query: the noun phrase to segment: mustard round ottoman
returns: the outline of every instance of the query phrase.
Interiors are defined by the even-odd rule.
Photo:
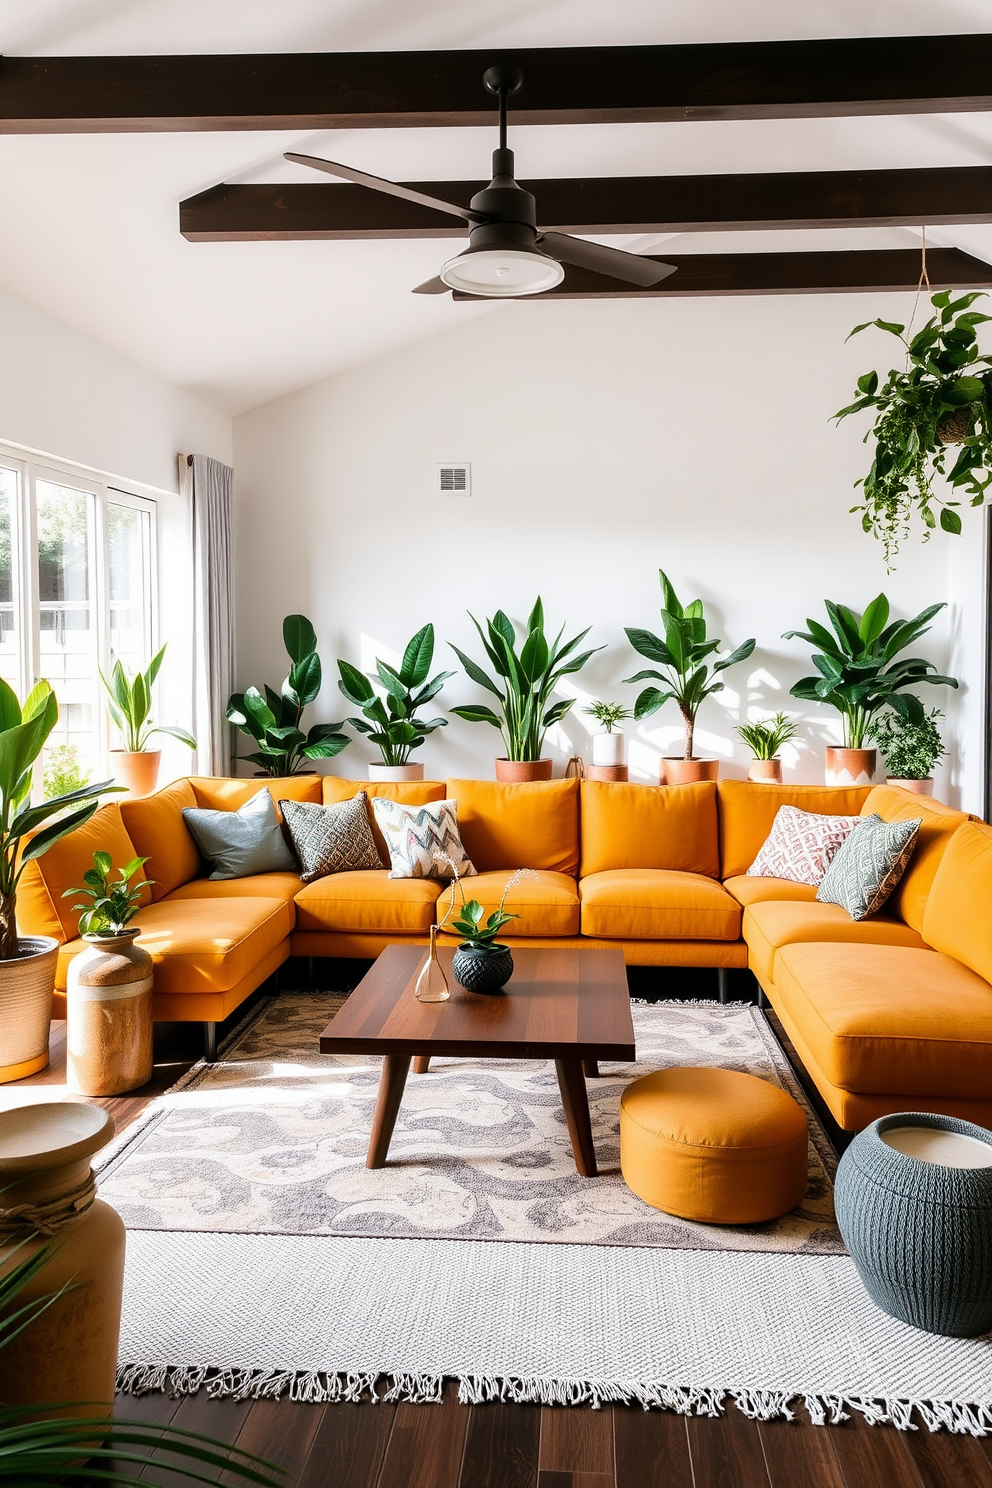
[[[787,1213],[802,1201],[807,1187],[807,1118],[789,1093],[755,1076],[723,1068],[673,1068],[648,1075],[628,1085],[620,1100],[620,1157],[623,1176],[630,1189],[652,1207],[683,1218],[709,1223],[742,1224],[767,1221]]]

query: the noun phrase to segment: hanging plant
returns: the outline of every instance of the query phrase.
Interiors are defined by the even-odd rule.
[[[906,349],[906,368],[891,370],[882,386],[876,370],[857,378],[858,399],[833,416],[839,420],[869,407],[877,410],[876,419],[864,442],[875,437],[875,456],[869,473],[855,484],[863,488],[864,503],[850,509],[861,514],[863,530],[881,540],[888,567],[911,530],[914,511],[922,519],[925,541],[938,524],[947,533],[960,534],[962,525],[954,492],[969,499],[971,506],[982,506],[992,475],[991,356],[979,354],[976,326],[992,318],[969,308],[983,293],[973,292],[952,300],[949,290],[930,297],[935,313],[911,339],[904,325],[879,319],[854,327],[851,337],[873,325],[897,337]],[[945,478],[949,495],[940,495],[932,486],[936,476]],[[959,449],[952,465],[947,469],[948,449]]]

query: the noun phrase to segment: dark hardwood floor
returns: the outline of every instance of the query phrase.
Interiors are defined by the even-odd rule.
[[[440,1405],[309,1405],[283,1400],[250,1402],[212,1401],[202,1393],[176,1401],[159,1394],[119,1398],[118,1416],[171,1423],[250,1450],[283,1467],[297,1488],[992,1488],[992,1440],[866,1426],[859,1416],[838,1427],[814,1427],[805,1419],[760,1423],[748,1420],[731,1405],[720,1418],[690,1417],[618,1406],[601,1410],[509,1405],[461,1406],[452,1384]],[[154,1079],[138,1093],[102,1101],[122,1129],[188,1068],[197,1053],[195,1029],[159,1027]],[[46,1072],[4,1089],[13,1092],[25,1086],[65,1087],[65,1026],[53,1025],[52,1060]],[[708,995],[709,986],[704,973],[696,982],[664,985],[663,995]],[[142,1475],[150,1484],[171,1485],[181,1481],[160,1466],[150,1465]],[[748,995],[753,983],[741,972],[732,987],[733,996]],[[631,978],[636,995],[651,995],[651,981]],[[284,985],[294,985],[292,967]]]

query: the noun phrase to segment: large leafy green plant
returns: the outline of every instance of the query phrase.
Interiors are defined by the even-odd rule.
[[[934,664],[919,657],[895,659],[930,628],[930,621],[945,606],[941,602],[928,607],[912,620],[889,622],[890,604],[884,593],[877,596],[860,615],[848,607],[831,601],[824,601],[832,630],[807,617],[808,631],[786,631],[784,639],[800,638],[817,648],[812,659],[819,675],[803,678],[790,689],[795,698],[826,703],[839,711],[843,722],[843,747],[865,748],[874,716],[886,706],[900,717],[919,724],[926,718],[922,702],[908,690],[922,683],[958,687],[957,679],[937,673]]]
[[[575,653],[591,626],[563,644],[564,625],[552,643],[546,637],[543,603],[539,596],[528,619],[525,637],[518,654],[516,628],[504,612],[499,611],[486,622],[485,632],[474,616],[470,616],[478,632],[495,677],[457,647],[452,646],[469,677],[500,700],[499,713],[483,704],[457,706],[451,711],[467,721],[487,723],[501,731],[507,760],[528,762],[541,760],[546,731],[568,714],[576,699],[568,698],[548,706],[551,695],[562,676],[577,673],[602,646]]]
[[[0,959],[7,960],[17,956],[16,903],[17,887],[26,865],[39,857],[64,836],[86,823],[97,809],[100,795],[117,789],[111,780],[85,785],[32,806],[30,802],[33,768],[58,720],[58,705],[48,681],[39,681],[21,706],[11,687],[0,678]]]
[[[641,691],[635,702],[634,717],[639,720],[654,714],[668,701],[676,702],[682,716],[685,732],[684,759],[693,760],[694,730],[699,707],[705,699],[725,687],[716,675],[751,655],[756,643],[754,638],[748,639],[727,655],[712,662],[707,661],[721,646],[720,639],[709,639],[701,600],[697,599],[685,605],[680,602],[667,575],[659,569],[663,600],[661,611],[664,639],[645,629],[626,627],[626,635],[636,652],[659,665],[662,670],[644,669],[624,681],[634,683],[650,679],[662,682],[662,687],[651,686]]]
[[[315,701],[321,688],[322,674],[314,628],[305,616],[296,614],[285,617],[283,624],[283,639],[292,664],[279,692],[264,684],[262,691],[253,686],[230,697],[226,718],[258,744],[258,750],[240,757],[256,765],[262,773],[272,777],[282,777],[301,772],[305,762],[334,757],[351,741],[341,730],[344,722],[313,725],[306,734],[300,726],[304,709]]]
[[[882,541],[886,562],[891,564],[902,540],[909,535],[914,511],[921,517],[927,537],[938,521],[944,531],[954,534],[961,532],[960,501],[938,495],[933,488],[934,476],[945,476],[951,492],[962,492],[974,507],[982,504],[992,476],[992,415],[990,401],[992,356],[980,355],[976,327],[991,317],[969,308],[982,294],[976,291],[954,299],[944,290],[930,298],[935,314],[908,340],[904,324],[878,319],[856,326],[851,337],[872,325],[898,338],[906,350],[905,367],[891,370],[882,385],[874,369],[857,378],[858,399],[835,414],[837,421],[868,408],[877,410],[875,421],[864,440],[875,439],[875,454],[870,470],[856,485],[863,487],[864,503],[851,509],[862,514],[862,527]],[[949,445],[961,447],[949,471],[945,468]]]
[[[437,694],[453,672],[442,672],[427,680],[433,658],[435,639],[433,624],[427,623],[408,643],[398,670],[377,658],[375,678],[385,695],[381,698],[367,676],[348,662],[339,659],[339,689],[346,699],[362,710],[364,718],[350,717],[347,722],[379,748],[384,766],[401,766],[406,764],[412,751],[420,747],[431,732],[447,725],[447,720],[439,717],[428,720],[417,718],[417,711]]]
[[[144,671],[138,670],[132,677],[119,659],[114,663],[109,680],[101,670],[100,677],[107,694],[107,706],[112,720],[122,737],[127,752],[145,752],[150,738],[156,734],[164,734],[175,738],[192,749],[196,749],[196,740],[185,730],[175,725],[154,725],[150,718],[153,685],[161,667],[166,648],[164,644]]]

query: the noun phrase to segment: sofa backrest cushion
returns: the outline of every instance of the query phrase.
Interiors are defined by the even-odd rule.
[[[289,799],[320,804],[322,797],[322,777],[316,773],[286,777],[247,779],[223,777],[191,777],[190,782],[196,797],[195,806],[204,808],[237,811],[261,789],[268,788],[274,801]]]
[[[201,861],[197,847],[183,820],[182,809],[196,807],[198,803],[191,781],[183,778],[146,797],[132,799],[122,798],[119,803],[123,823],[138,855],[147,856],[151,861],[145,866],[148,877],[152,880],[151,895],[153,903],[201,874]]]
[[[925,910],[922,933],[928,944],[936,950],[954,958],[988,981],[992,983],[992,915],[989,908],[992,901],[992,827],[982,823],[968,821],[959,827],[947,845],[934,875]]]
[[[445,799],[445,782],[435,781],[411,782],[376,782],[348,780],[332,776],[323,776],[323,805],[330,805],[354,798],[359,792],[364,791],[369,802],[376,798],[391,800],[405,806],[421,806]],[[390,851],[376,820],[370,803],[369,814],[372,833],[381,862],[385,866],[390,865]]]
[[[457,817],[465,851],[479,872],[523,868],[577,875],[579,863],[579,780],[567,780],[513,784],[476,780],[448,780],[447,795],[457,801]]]
[[[114,870],[125,866],[130,860],[139,855],[124,826],[120,810],[115,801],[102,806],[87,823],[60,840],[38,859],[28,862],[18,892],[19,922],[26,933],[50,934],[63,941],[77,939],[79,912],[72,908],[77,899],[62,897],[65,890],[82,886],[84,873],[93,867],[93,853],[99,850],[109,852]],[[145,872],[139,869],[133,883],[147,881]],[[34,915],[47,921],[49,928],[42,930]],[[149,903],[151,891],[146,889],[142,903]],[[54,928],[57,920],[60,930]]]
[[[720,833],[721,878],[746,874],[768,836],[779,807],[790,804],[808,812],[842,816],[857,816],[871,787],[790,786],[727,780],[718,783],[718,798]]]
[[[886,823],[895,823],[922,818],[922,823],[908,867],[886,906],[886,914],[899,918],[922,934],[927,902],[939,864],[953,836],[968,819],[967,814],[936,801],[896,787],[881,785],[871,791],[860,811],[863,816],[876,814]]]
[[[617,869],[656,869],[696,873],[717,879],[720,874],[716,783],[710,781],[675,787],[583,781],[581,787],[581,876]]]

